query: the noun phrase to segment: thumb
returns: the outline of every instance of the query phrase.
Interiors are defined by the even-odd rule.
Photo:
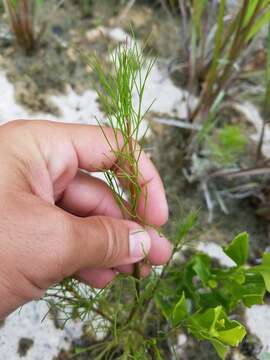
[[[86,218],[81,218],[73,217],[72,226],[73,230],[71,240],[74,250],[71,255],[69,269],[74,273],[83,268],[89,267],[100,268],[109,268],[121,265],[135,263],[143,259],[148,253],[151,247],[151,238],[147,231],[137,223],[125,220],[120,220],[108,217],[96,216]]]

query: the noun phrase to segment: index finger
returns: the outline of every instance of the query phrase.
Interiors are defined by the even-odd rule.
[[[44,126],[46,122],[41,121],[40,125],[43,129],[41,133],[41,141],[46,137],[44,133],[47,132],[47,139],[50,138],[50,148],[52,151],[48,157],[48,145],[46,145],[48,161],[59,156],[55,153],[54,146],[56,146],[62,153],[61,149],[68,148],[67,143],[71,145],[76,155],[77,163],[77,168],[83,169],[92,172],[103,171],[111,169],[114,170],[117,160],[116,154],[122,140],[120,133],[117,133],[117,140],[114,132],[112,128],[89,125],[66,124],[54,122],[47,122],[50,126]],[[154,165],[144,152],[141,152],[138,164],[140,176],[138,180],[142,188],[142,192],[138,207],[138,216],[143,217],[147,223],[158,226],[162,225],[167,221],[168,215],[168,208],[164,188],[160,177]],[[65,166],[67,170],[72,166],[71,162],[74,157],[69,156]]]
[[[79,166],[84,169],[90,171],[96,171],[114,169],[117,162],[117,157],[114,153],[114,150],[117,150],[117,146],[115,136],[112,129],[105,127],[101,128],[97,126],[93,126],[88,130],[92,132],[90,138],[84,131],[84,137],[82,138],[79,129],[77,134],[72,132],[73,143],[76,149],[79,161]],[[154,165],[147,155],[142,151],[139,158],[138,164],[140,176],[139,175],[138,182],[142,189],[138,207],[138,216],[144,218],[147,223],[159,226],[163,225],[168,220],[168,206],[162,181]],[[93,139],[93,143],[99,144],[90,153],[88,148],[89,139]],[[119,132],[118,140],[121,144],[121,135]],[[89,162],[90,156],[86,154],[91,154],[91,165]]]

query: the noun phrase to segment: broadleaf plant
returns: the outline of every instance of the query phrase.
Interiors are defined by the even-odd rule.
[[[175,353],[174,346],[179,331],[185,331],[200,341],[209,341],[216,350],[220,358],[224,359],[230,348],[238,346],[245,336],[246,330],[240,322],[231,319],[231,315],[235,314],[239,306],[250,307],[255,304],[262,304],[266,289],[270,290],[270,254],[265,254],[261,265],[253,267],[248,266],[248,235],[244,233],[240,234],[223,250],[236,264],[232,267],[221,266],[207,255],[196,251],[188,260],[181,261],[176,258],[196,224],[198,212],[191,212],[187,216],[183,217],[177,226],[172,240],[173,246],[173,254],[169,263],[162,268],[154,268],[151,275],[145,279],[140,279],[140,265],[138,264],[132,276],[120,275],[108,286],[102,290],[96,290],[81,284],[73,278],[69,278],[48,291],[45,300],[63,314],[65,320],[76,318],[86,321],[90,333],[96,335],[98,340],[83,351],[96,360],[107,359],[168,359]],[[141,154],[139,131],[145,114],[143,110],[143,99],[147,81],[155,60],[146,60],[136,42],[132,40],[117,47],[111,54],[111,68],[109,73],[102,67],[102,63],[96,56],[87,60],[97,76],[99,85],[97,89],[101,105],[106,113],[107,125],[113,128],[115,149],[106,137],[113,154],[118,159],[115,171],[106,172],[106,177],[124,217],[139,221],[142,225],[146,225],[144,219],[137,216],[138,197],[143,194],[147,203],[147,194],[142,192],[138,164]],[[115,172],[125,186],[125,193],[116,178]],[[128,197],[128,206],[124,196]]]

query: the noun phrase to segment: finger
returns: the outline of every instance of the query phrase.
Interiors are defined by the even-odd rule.
[[[151,247],[149,252],[147,256],[147,260],[149,263],[149,265],[163,265],[167,263],[171,257],[172,253],[172,246],[170,242],[163,236],[158,233],[157,231],[152,228],[148,228],[147,230],[150,235],[151,239]],[[132,274],[134,270],[134,265],[132,264],[126,264],[128,265],[118,266],[116,269],[120,272],[130,274]]]
[[[145,222],[159,227],[163,225],[167,222],[168,218],[168,207],[165,193],[162,181],[155,167],[146,154],[143,151],[140,156],[138,164],[140,176],[139,177],[139,181],[142,191],[140,199],[137,210],[138,214]]]
[[[124,265],[114,269],[92,269],[90,268],[79,271],[76,277],[81,281],[95,288],[102,289],[109,285],[115,278],[119,272],[124,274],[128,274],[132,275],[134,266],[132,265]],[[151,266],[147,264],[141,264],[140,269],[140,275],[142,279],[150,275],[151,270]]]
[[[123,217],[120,209],[116,202],[112,192],[108,185],[103,181],[82,172],[79,172],[67,187],[57,205],[58,205],[67,211],[75,215],[83,217],[94,215],[99,215],[108,216],[119,219]]]
[[[104,127],[102,131],[99,126],[68,124],[54,122],[34,121],[25,123],[27,127],[30,122],[30,127],[33,134],[34,143],[38,142],[51,179],[54,185],[54,193],[58,194],[62,193],[68,184],[76,174],[78,167],[91,172],[109,169],[113,169],[117,162],[116,151],[123,146],[123,141],[120,133],[115,138],[115,133],[111,128]],[[140,217],[145,217],[145,222],[159,226],[166,222],[168,217],[168,209],[164,189],[160,178],[154,166],[148,157],[142,152],[138,163],[140,176],[140,184],[143,189],[143,193],[139,205],[138,210]],[[39,184],[31,184],[37,193],[40,189]],[[145,200],[147,196],[147,203]]]
[[[69,220],[72,231],[68,240],[69,247],[73,249],[69,253],[70,258],[66,259],[65,266],[66,270],[71,274],[76,272],[83,268],[112,268],[120,265],[129,264],[141,261],[149,252],[151,245],[151,239],[148,233],[139,225],[130,221],[122,220],[106,217],[98,216],[94,216],[87,218],[80,218],[70,215]]]
[[[79,161],[79,167],[80,167],[89,171],[99,171],[102,169],[112,169],[117,162],[117,159],[112,150],[117,150],[117,145],[114,133],[111,128],[103,128],[103,133],[99,127],[91,127],[91,136],[86,137],[86,128],[83,132],[85,137],[81,138],[81,129],[74,131],[71,134]],[[140,186],[144,189],[139,203],[138,210],[138,215],[145,218],[146,222],[159,226],[163,225],[167,221],[168,215],[168,208],[165,193],[161,179],[153,164],[143,151],[141,152],[138,164],[140,176],[139,178]],[[94,143],[95,141],[100,145],[95,147],[95,152],[91,149],[87,149],[90,137]],[[86,154],[92,154],[91,164],[89,164],[89,156]],[[121,136],[119,133],[118,140],[121,144]]]
[[[76,278],[81,281],[95,288],[101,289],[106,287],[119,273],[132,275],[134,270],[134,265],[130,264],[131,265],[124,265],[120,266],[115,269],[95,269],[89,268],[81,270],[76,274]],[[150,275],[151,269],[151,265],[141,263],[140,268],[140,277],[144,278]]]
[[[77,274],[77,278],[81,281],[95,288],[101,289],[106,287],[115,277],[117,275],[117,271],[110,269],[83,269]]]
[[[20,269],[26,280],[30,279],[35,287],[46,289],[51,285],[77,273],[83,269],[91,268],[110,269],[121,265],[135,263],[140,261],[148,255],[151,245],[151,239],[148,233],[138,224],[130,221],[98,216],[83,218],[72,215],[54,205],[48,203],[29,193],[11,193],[5,204],[6,213],[13,215],[8,220],[7,234],[16,234],[7,237],[6,260],[16,264],[16,268]],[[16,239],[16,246],[18,250],[14,252],[14,235]],[[14,218],[16,218],[16,225],[14,228]],[[32,259],[30,267],[28,259]],[[23,213],[17,209],[24,209]],[[21,256],[16,256],[19,251]],[[25,216],[26,212],[30,216]]]
[[[151,238],[151,247],[147,257],[148,261],[153,265],[162,265],[167,263],[171,257],[172,253],[172,246],[170,242],[163,236],[158,233],[155,229],[151,228],[147,228],[147,230]]]

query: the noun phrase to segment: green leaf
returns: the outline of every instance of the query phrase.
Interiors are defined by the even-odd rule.
[[[225,311],[221,306],[216,306],[218,307],[209,309],[203,313],[198,313],[194,315],[189,317],[190,325],[190,331],[197,339],[202,340],[207,340],[211,342],[215,348],[221,358],[224,359],[228,349],[228,346],[238,346],[243,339],[246,334],[246,330],[239,322],[229,319]]]
[[[188,313],[186,301],[185,294],[183,291],[181,298],[180,299],[174,308],[172,316],[172,320],[173,326],[175,326],[179,325],[179,323],[187,317]]]
[[[198,212],[194,211],[190,211],[187,216],[183,218],[183,220],[178,223],[176,231],[175,241],[178,245],[183,240],[196,224],[198,220]]]
[[[218,282],[212,279],[211,278],[208,282],[209,287],[212,289],[216,289],[218,286]]]
[[[225,345],[221,342],[215,339],[212,339],[210,342],[214,347],[218,354],[221,359],[223,360],[225,359],[229,349],[229,347]]]
[[[268,292],[270,292],[270,253],[265,253],[263,256],[263,260],[261,265],[256,266],[251,269],[251,270],[255,272],[260,273],[264,280],[265,286]]]
[[[207,286],[209,280],[211,275],[210,270],[210,261],[211,263],[209,256],[205,254],[196,254],[193,259],[194,263],[192,267],[195,273],[197,274],[204,285],[205,286]]]
[[[249,1],[249,3],[247,9],[245,13],[244,23],[243,24],[245,28],[248,24],[250,20],[254,14],[256,8],[259,1],[260,0],[251,0],[253,1]]]
[[[254,273],[249,269],[246,273],[246,280],[244,284],[239,288],[241,288],[240,292],[242,300],[245,306],[250,307],[257,304],[263,304],[264,300],[265,292],[265,286],[264,281],[262,277],[258,272],[258,274]]]
[[[231,346],[238,346],[241,341],[242,341],[246,334],[246,330],[245,329],[239,322],[235,321],[230,321],[229,326],[232,328],[227,328],[229,329],[223,331],[219,331],[219,333],[218,337],[220,341]]]
[[[241,271],[242,269],[236,269],[231,275],[231,277],[234,281],[240,285],[244,284],[246,279],[245,274],[242,272]],[[236,271],[238,270],[240,271]]]
[[[240,284],[236,280],[232,269],[231,271],[223,281],[223,286],[219,290],[223,297],[227,302],[222,302],[223,306],[229,311],[231,311],[242,301],[246,307],[250,307],[256,304],[262,304],[265,293],[265,285],[262,276],[258,273],[253,272],[252,269],[234,268],[234,271],[238,273],[240,272],[240,270],[244,273],[245,281]]]
[[[200,33],[202,21],[202,17],[207,4],[208,4],[208,1],[206,0],[197,0],[193,2],[193,15],[192,19],[194,22],[196,27],[196,31],[199,33]]]
[[[263,27],[269,23],[270,19],[270,11],[269,9],[262,14],[263,15],[258,16],[258,18],[257,20],[251,29],[248,35],[247,39],[248,41],[252,40]]]
[[[196,314],[192,317],[199,326],[201,328],[208,333],[208,336],[212,337],[216,337],[218,334],[216,330],[216,324],[220,315],[222,310],[222,309],[221,305],[215,308],[211,308],[207,310],[203,313]]]
[[[235,237],[231,244],[224,249],[225,254],[228,256],[239,266],[241,266],[245,264],[248,258],[249,250],[249,238],[248,233],[244,232]]]
[[[170,320],[172,311],[172,307],[170,302],[163,297],[162,294],[157,294],[155,297],[155,302],[157,306],[161,311],[164,317],[168,320]]]

